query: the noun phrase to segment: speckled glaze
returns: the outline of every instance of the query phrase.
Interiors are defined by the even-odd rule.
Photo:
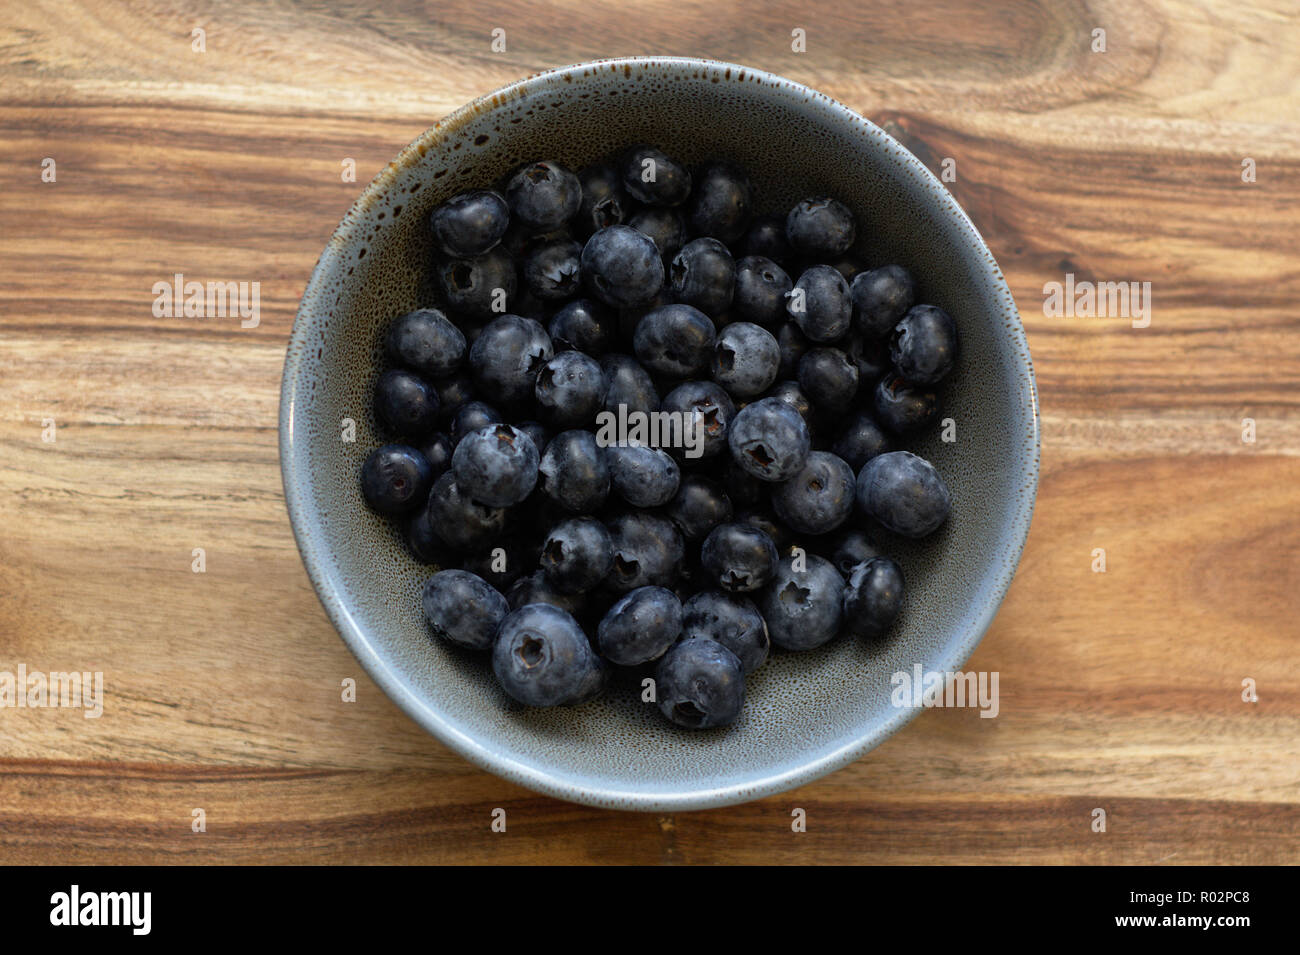
[[[311,277],[292,331],[283,378],[280,417],[281,465],[290,518],[308,573],[332,621],[370,676],[419,724],[469,760],[525,787],[600,807],[667,811],[738,803],[800,785],[862,756],[918,713],[890,705],[892,672],[958,669],[978,644],[1012,579],[1031,520],[1039,467],[1037,399],[1029,352],[1012,297],[991,252],[950,194],[912,154],[870,122],[822,94],[771,74],[731,64],[690,59],[638,58],[584,64],[540,74],[477,100],[431,127],[382,171],[344,217]],[[921,300],[945,307],[959,324],[963,354],[942,396],[942,415],[956,420],[958,441],[945,444],[933,433],[911,447],[933,461],[953,490],[953,516],[938,534],[921,544],[883,540],[902,564],[909,586],[902,624],[878,646],[843,638],[807,654],[779,653],[748,679],[744,714],[732,728],[701,732],[679,731],[638,698],[639,672],[622,676],[603,699],[575,708],[530,710],[510,702],[496,686],[485,657],[432,641],[419,604],[422,584],[433,570],[410,559],[395,530],[363,507],[357,469],[378,440],[369,406],[385,327],[395,316],[431,302],[425,217],[435,205],[465,188],[488,186],[521,161],[553,157],[575,169],[637,141],[648,142],[687,162],[722,156],[742,163],[753,178],[759,212],[784,210],[805,195],[835,195],[853,210],[860,225],[856,250],[871,264],[901,262],[919,278]],[[357,421],[355,444],[339,439],[344,418]]]

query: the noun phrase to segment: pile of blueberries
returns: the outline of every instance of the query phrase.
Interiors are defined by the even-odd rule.
[[[489,651],[495,675],[507,695],[529,706],[576,705],[603,692],[613,665],[653,676],[654,701],[671,721],[693,729],[730,724],[742,710],[745,675],[764,663],[772,646],[805,651],[838,636],[877,639],[892,626],[903,601],[903,573],[867,534],[873,522],[909,539],[930,535],[949,517],[950,494],[932,464],[895,446],[936,420],[936,387],[953,368],[958,348],[955,323],[940,307],[917,303],[914,277],[897,264],[867,270],[850,253],[858,228],[847,206],[830,197],[804,199],[783,215],[755,215],[753,190],[744,169],[720,160],[690,169],[644,144],[576,174],[553,160],[528,163],[495,190],[464,191],[433,210],[429,219],[441,302],[396,318],[385,340],[390,365],[378,379],[373,403],[379,428],[394,442],[372,451],[361,468],[361,490],[371,509],[400,521],[415,558],[442,567],[425,585],[422,605],[434,634],[456,645]],[[702,437],[693,448],[597,441],[603,414],[682,412]]]

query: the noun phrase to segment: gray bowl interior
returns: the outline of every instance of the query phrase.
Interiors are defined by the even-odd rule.
[[[474,762],[536,790],[595,805],[639,809],[684,809],[737,802],[800,784],[865,753],[916,713],[890,705],[892,672],[956,669],[974,649],[1010,582],[1027,533],[1038,473],[1036,396],[1028,351],[1013,300],[990,253],[948,192],[912,155],[878,128],[825,96],[771,75],[731,65],[692,60],[605,61],[543,74],[478,101],[432,127],[378,176],[332,236],[305,294],[289,345],[281,407],[282,467],[292,523],[312,581],[341,634],[374,679],[421,725]],[[369,408],[383,331],[395,316],[434,301],[428,282],[429,243],[422,228],[430,208],[465,188],[489,186],[522,161],[551,157],[576,168],[636,141],[647,141],[688,162],[723,156],[745,165],[754,181],[759,211],[781,211],[805,195],[828,194],[848,203],[860,224],[857,251],[871,264],[902,263],[919,278],[921,300],[945,307],[959,324],[962,351],[958,369],[942,392],[942,415],[956,421],[957,441],[944,444],[936,432],[910,447],[933,461],[953,490],[954,514],[941,533],[919,545],[884,539],[903,567],[909,587],[904,617],[891,638],[876,646],[843,638],[804,654],[779,653],[749,679],[744,715],[729,729],[705,732],[678,731],[638,697],[639,673],[625,675],[603,699],[575,708],[533,711],[514,704],[495,685],[487,660],[432,641],[420,607],[421,586],[432,570],[410,559],[394,529],[363,507],[356,474],[365,455],[380,442]],[[358,424],[355,444],[341,441],[342,420]]]

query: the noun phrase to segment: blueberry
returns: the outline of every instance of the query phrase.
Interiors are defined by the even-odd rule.
[[[538,478],[539,455],[533,442],[525,433],[509,424],[497,423],[467,434],[455,448],[452,464],[458,486],[474,500],[492,507],[505,507],[522,502],[531,492]]]
[[[725,591],[739,593],[755,591],[762,587],[770,580],[776,569],[778,558],[776,546],[769,535],[752,524],[736,522],[721,524],[713,529],[703,543],[700,556],[703,567],[713,581]]]
[[[428,498],[428,519],[435,533],[450,547],[463,551],[476,551],[489,545],[505,532],[507,512],[504,508],[490,506],[476,501],[457,484],[455,471],[448,471],[435,481]]]
[[[798,379],[801,389],[815,405],[829,412],[841,413],[847,410],[857,395],[859,383],[859,370],[843,350],[831,347],[818,347],[807,352],[800,361]]]
[[[725,451],[727,447],[727,430],[736,413],[733,401],[719,385],[709,381],[688,381],[675,388],[664,397],[660,407],[661,411],[682,413],[685,428],[699,428],[695,435],[702,434],[702,445],[685,447],[685,454],[690,457],[711,457]],[[699,425],[694,424],[696,412],[699,416]]]
[[[829,259],[842,255],[852,246],[855,238],[855,226],[852,214],[844,204],[832,198],[819,197],[799,201],[789,212],[786,221],[786,237],[792,247],[797,251],[807,256]]]
[[[579,173],[582,195],[576,221],[578,231],[585,236],[613,225],[624,223],[627,219],[631,203],[622,185],[621,178],[611,165],[599,164],[587,168]]]
[[[681,215],[676,209],[652,206],[644,208],[632,215],[627,224],[651,238],[665,262],[670,262],[686,243],[685,226]]]
[[[552,586],[565,593],[581,593],[592,589],[606,577],[612,567],[613,559],[612,544],[608,531],[600,521],[587,517],[569,518],[553,527],[543,546],[540,557],[541,567]]]
[[[552,344],[543,327],[536,321],[514,315],[503,315],[487,325],[470,350],[470,366],[476,388],[495,400],[509,405],[533,399],[535,381],[539,371],[553,356]]]
[[[503,421],[502,417],[498,411],[485,403],[477,400],[470,400],[460,405],[452,419],[450,435],[454,448],[465,436],[488,426]]]
[[[910,538],[921,538],[933,533],[948,517],[951,504],[950,492],[931,463],[909,452],[893,451],[872,458],[862,469],[857,478],[857,501],[862,510],[892,531]]]
[[[376,416],[383,427],[393,436],[419,439],[434,433],[438,419],[439,401],[436,391],[420,377],[406,370],[390,369],[381,375],[376,384],[374,400]]]
[[[922,386],[914,386],[900,377],[891,375],[881,379],[877,386],[873,396],[876,420],[894,434],[909,434],[922,430],[934,421],[938,413],[937,398],[934,392]]]
[[[912,383],[931,386],[943,379],[951,370],[955,362],[958,344],[956,326],[952,318],[943,309],[930,305],[921,305],[911,308],[896,326],[889,340],[890,359],[899,374]]]
[[[470,649],[486,650],[492,646],[499,626],[509,610],[506,598],[480,577],[463,570],[451,569],[438,572],[428,579],[423,590],[422,603],[424,613],[434,634],[445,640]]]
[[[754,397],[768,389],[776,378],[780,363],[780,349],[776,338],[764,328],[748,322],[734,322],[725,326],[716,337],[712,366],[713,379],[736,398]]]
[[[611,662],[625,666],[636,666],[658,659],[678,640],[682,631],[682,604],[673,592],[661,586],[645,586],[633,590],[616,601],[599,623],[597,630],[597,645],[600,653]]]
[[[736,277],[736,265],[726,246],[716,238],[703,237],[687,242],[672,260],[669,270],[669,278],[675,298],[678,302],[693,306],[711,316],[720,315],[732,306]]]
[[[551,706],[575,703],[589,695],[594,673],[602,667],[582,629],[572,615],[554,606],[539,603],[523,606],[507,615],[502,621],[492,653],[493,670],[503,690],[517,701],[529,706]]]
[[[878,637],[888,630],[898,616],[903,601],[904,581],[901,569],[891,558],[881,556],[871,559],[854,567],[849,577],[842,600],[845,633],[860,637]]]
[[[802,469],[810,449],[811,439],[807,424],[795,409],[779,398],[767,397],[748,405],[736,414],[727,432],[732,456],[747,472],[764,481],[773,482],[788,480]]]
[[[631,356],[620,354],[607,354],[600,359],[600,365],[608,383],[604,406],[605,410],[617,415],[621,406],[629,412],[652,412],[660,409],[660,397],[650,374]]]
[[[434,529],[429,516],[426,496],[426,506],[420,506],[406,522],[404,529],[405,542],[411,555],[420,563],[441,566],[448,566],[460,560],[457,552],[446,544]]]
[[[485,319],[509,306],[515,297],[517,289],[517,273],[514,260],[504,248],[499,246],[482,255],[471,258],[446,259],[439,265],[439,277],[448,308],[456,314]]]
[[[885,337],[913,305],[916,293],[915,282],[907,270],[897,265],[890,265],[858,274],[852,281],[851,292],[855,325],[863,334],[877,338]]]
[[[744,596],[707,590],[696,593],[683,604],[682,633],[684,639],[703,638],[715,641],[734,653],[740,662],[743,673],[748,674],[760,667],[768,657],[771,643],[766,623],[754,603]]]
[[[547,446],[541,460],[539,468],[541,490],[548,498],[568,511],[576,513],[592,513],[604,503],[610,490],[610,474],[605,456],[591,432],[583,430],[569,430],[556,435]]]
[[[395,320],[390,328],[386,342],[387,355],[394,363],[405,367],[428,379],[438,379],[452,374],[458,369],[465,355],[467,346],[463,333],[439,310],[430,308],[415,310]]]
[[[543,365],[536,378],[535,397],[546,419],[558,427],[574,427],[591,421],[604,404],[608,383],[597,360],[579,351],[562,351]]]
[[[419,449],[431,466],[431,481],[440,476],[450,467],[454,445],[451,439],[447,434],[439,432],[432,435],[422,442]]]
[[[839,340],[848,332],[852,317],[852,308],[848,285],[840,273],[830,266],[814,265],[804,271],[794,285],[787,302],[787,313],[809,340],[820,343],[829,343]]]
[[[565,167],[554,161],[541,161],[525,165],[512,176],[505,190],[505,194],[512,216],[524,225],[535,230],[553,229],[572,219],[578,213],[582,200],[582,186],[577,177]]]
[[[583,247],[580,262],[584,284],[593,296],[606,304],[620,308],[646,305],[659,293],[664,283],[664,267],[658,248],[650,237],[628,225],[614,225],[594,233]]]
[[[754,219],[740,242],[739,249],[743,257],[757,256],[766,258],[782,266],[791,259],[792,254],[785,232],[786,215],[764,214]]]
[[[693,729],[725,726],[735,721],[742,709],[744,698],[743,666],[734,653],[715,641],[702,637],[694,637],[677,643],[661,659],[655,676],[658,705],[665,716],[676,724]]]
[[[846,579],[850,576],[854,567],[876,557],[884,556],[867,533],[860,528],[846,527],[833,535],[829,557],[836,568]]]
[[[772,504],[777,517],[797,532],[816,535],[826,533],[840,526],[850,516],[855,500],[855,479],[853,469],[835,454],[823,451],[814,451],[809,454],[804,468],[790,480],[776,486],[772,493]]]
[[[793,287],[791,278],[782,268],[770,259],[759,256],[747,256],[736,262],[735,283],[733,301],[734,311],[744,320],[758,324],[768,329],[776,329],[787,317],[787,298]]]
[[[839,434],[831,448],[832,452],[841,458],[856,472],[870,459],[891,449],[890,439],[870,415],[864,412],[859,412],[850,416],[847,424]]]
[[[448,425],[462,405],[473,398],[472,380],[467,371],[461,371],[445,378],[434,381],[433,386],[439,398],[439,419]]]
[[[620,514],[607,523],[613,544],[614,566],[605,584],[612,590],[619,593],[625,593],[642,586],[653,585],[671,587],[680,574],[684,557],[684,544],[680,534],[669,520],[654,514],[642,511]]]
[[[642,318],[636,329],[633,341],[634,350],[639,361],[647,370],[670,377],[684,378],[705,372],[710,365],[715,338],[714,326],[707,316],[697,309],[687,304],[672,304],[653,309]]]
[[[738,513],[735,518],[736,523],[747,524],[760,530],[770,538],[777,549],[778,555],[785,552],[792,545],[792,536],[790,530],[783,524],[774,519],[768,509],[744,511]]]
[[[732,519],[733,505],[728,495],[718,482],[706,476],[697,474],[687,474],[682,479],[678,492],[666,508],[665,513],[673,522],[687,541],[696,541],[705,537],[715,525]]]
[[[659,150],[649,146],[640,145],[629,148],[624,154],[620,166],[626,191],[637,200],[651,206],[676,206],[684,202],[690,194],[692,183],[690,174],[686,169]]]
[[[794,322],[786,322],[779,327],[776,333],[780,358],[778,370],[778,379],[792,379],[797,377],[798,363],[810,346],[808,339]]]
[[[845,255],[827,263],[837,270],[845,279],[850,285],[855,277],[865,269],[860,260],[855,257],[849,255]]]
[[[722,481],[728,495],[737,508],[754,508],[764,501],[769,484],[756,477],[743,468],[729,453],[722,464]]]
[[[396,516],[409,513],[424,504],[434,479],[428,460],[416,449],[405,445],[389,444],[380,447],[370,453],[363,463],[360,474],[361,488],[366,503],[375,511],[386,516]]]
[[[786,380],[778,383],[769,391],[768,396],[780,399],[788,404],[798,412],[812,430],[817,416],[811,400],[796,380]]]
[[[488,190],[473,190],[456,195],[432,211],[429,222],[435,245],[443,255],[458,258],[474,257],[490,251],[501,240],[509,224],[509,210],[505,199],[498,193]]]
[[[822,645],[836,636],[841,626],[844,580],[830,562],[814,554],[804,553],[782,559],[773,579],[764,590],[759,602],[759,608],[767,623],[772,642],[787,650],[806,650]],[[796,561],[802,561],[802,570],[795,567]]]
[[[687,225],[694,235],[711,237],[728,244],[734,243],[744,235],[751,216],[752,190],[747,174],[738,165],[724,161],[713,161],[704,164],[693,175],[693,189],[687,207]]]
[[[677,493],[680,481],[680,469],[675,460],[661,449],[638,445],[616,445],[604,448],[613,490],[635,507],[654,507],[665,504]]]
[[[548,331],[555,351],[572,350],[580,351],[597,358],[608,350],[613,342],[616,329],[615,319],[606,306],[591,299],[580,298],[569,302],[556,312],[550,320]]]
[[[581,289],[580,259],[582,248],[578,243],[566,238],[537,245],[528,252],[523,263],[522,274],[527,291],[542,301],[550,303],[566,301],[574,297]]]
[[[506,596],[511,609],[516,610],[531,604],[546,604],[560,609],[575,616],[581,614],[585,608],[586,595],[581,593],[564,593],[551,584],[544,571],[540,569],[532,573],[522,576],[509,587]]]
[[[544,453],[550,441],[552,435],[549,429],[541,423],[536,421],[522,421],[514,425],[531,439],[540,456]]]
[[[884,375],[890,371],[890,365],[887,347],[883,340],[871,338],[860,333],[852,333],[842,346],[858,370],[860,388],[865,389],[872,386]]]

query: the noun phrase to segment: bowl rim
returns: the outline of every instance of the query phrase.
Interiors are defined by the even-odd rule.
[[[479,767],[540,793],[590,806],[645,811],[689,811],[736,804],[785,791],[821,777],[852,762],[898,731],[919,713],[920,707],[902,707],[874,729],[814,758],[757,778],[715,787],[649,791],[597,785],[506,756],[456,728],[414,691],[399,671],[382,657],[340,596],[334,570],[304,529],[309,506],[305,482],[294,477],[294,408],[305,350],[292,347],[307,330],[307,300],[325,284],[332,260],[357,237],[358,218],[381,195],[398,173],[419,162],[431,145],[451,135],[480,114],[568,77],[576,78],[594,69],[666,66],[741,73],[778,88],[816,100],[872,136],[896,147],[900,161],[931,187],[948,190],[913,153],[870,120],[839,101],[796,81],[753,67],[708,58],[645,55],[592,60],[541,71],[474,99],[424,130],[372,179],[335,228],[309,278],[291,329],[282,376],[278,423],[280,465],[284,494],[295,541],[316,594],[337,631],[368,675],[409,717],[446,746]],[[1018,307],[1013,321],[1005,325],[1026,372],[1032,447],[1026,505],[1014,519],[1009,530],[1019,529],[1013,557],[996,570],[986,600],[965,639],[944,662],[945,669],[961,667],[979,644],[999,609],[1019,565],[1034,512],[1040,475],[1041,449],[1039,399],[1032,361]],[[1006,280],[977,228],[954,197],[951,205],[957,224],[974,246],[989,252],[989,276],[995,289],[1015,306]]]

